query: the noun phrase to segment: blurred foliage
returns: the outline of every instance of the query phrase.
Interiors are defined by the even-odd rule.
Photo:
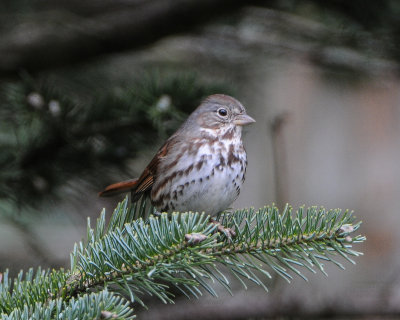
[[[273,1],[258,2],[258,5],[279,11],[292,13],[297,16],[320,22],[333,30],[338,30],[346,35],[349,46],[361,49],[368,49],[378,55],[387,56],[398,61],[400,60],[400,48],[399,44],[400,30],[400,2],[395,0],[369,1],[356,0],[352,1],[340,0],[323,1],[319,0],[277,0]],[[106,12],[111,9],[117,9],[128,4],[135,4],[135,0],[131,2],[117,1],[100,1],[96,0],[82,1],[72,1],[58,0],[54,1],[44,0],[5,0],[0,2],[0,9],[2,13],[2,19],[0,19],[0,28],[5,32],[17,22],[22,22],[26,19],[32,19],[29,14],[48,11],[57,12],[72,13],[78,17],[85,17]],[[329,37],[326,41],[334,41],[334,37]],[[136,4],[141,3],[137,0]]]
[[[371,51],[371,55],[385,56],[400,62],[400,47],[399,43],[400,33],[400,2],[395,0],[372,1],[354,0],[356,1],[336,0],[329,1],[317,0],[281,0],[272,2],[271,6],[280,10],[290,12],[296,15],[319,21],[334,30],[340,31],[342,40],[344,34],[347,39],[347,45],[357,49]],[[327,42],[335,41],[335,38],[328,38]]]
[[[163,139],[175,131],[189,113],[195,109],[202,98],[212,93],[229,91],[225,86],[203,83],[193,73],[169,73],[165,75],[155,71],[148,71],[124,84],[112,82],[106,90],[100,84],[98,91],[88,84],[86,92],[85,86],[79,83],[76,92],[71,92],[75,86],[56,86],[51,78],[33,78],[25,74],[19,81],[4,83],[1,88],[0,107],[0,185],[0,199],[6,200],[18,205],[33,206],[40,204],[44,198],[51,196],[56,199],[61,187],[73,179],[79,179],[93,184],[98,189],[113,181],[112,175],[118,172],[129,175],[128,161],[137,155],[149,145],[156,145],[155,141]]]

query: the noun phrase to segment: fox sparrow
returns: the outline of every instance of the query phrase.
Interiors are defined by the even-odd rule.
[[[144,195],[150,196],[151,202],[160,212],[184,211],[203,212],[210,215],[214,215],[226,209],[238,196],[245,177],[247,161],[246,153],[241,140],[242,126],[256,122],[253,118],[247,115],[245,109],[241,103],[232,97],[220,93],[207,97],[182,125],[165,143],[156,154],[139,178],[112,184],[98,195],[103,196],[109,196],[119,193],[131,191],[132,195],[132,203]]]

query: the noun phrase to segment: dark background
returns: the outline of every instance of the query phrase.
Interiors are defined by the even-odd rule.
[[[150,311],[138,310],[140,319],[243,319],[282,318],[390,319],[399,316],[400,306],[398,213],[400,189],[400,89],[399,85],[400,37],[400,3],[396,1],[299,1],[91,0],[84,1],[44,0],[1,0],[0,8],[0,271],[9,268],[12,274],[30,267],[68,267],[70,250],[85,234],[87,217],[96,218],[104,206],[110,215],[119,198],[99,199],[96,194],[107,184],[138,175],[162,143],[206,95],[218,92],[232,94],[242,102],[258,123],[245,129],[244,138],[249,160],[246,183],[234,207],[258,207],[275,202],[280,208],[289,201],[294,207],[316,205],[354,210],[358,219],[363,220],[361,232],[367,236],[367,242],[356,249],[365,252],[355,265],[346,264],[346,271],[327,265],[328,276],[308,274],[309,283],[296,278],[291,285],[281,280],[268,281],[270,292],[252,286],[246,291],[232,278],[233,298],[221,288],[219,300],[205,295],[197,301],[178,297],[175,305],[163,305],[156,300],[150,302]]]

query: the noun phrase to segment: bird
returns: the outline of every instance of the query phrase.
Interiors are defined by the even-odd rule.
[[[247,165],[247,157],[242,140],[242,127],[254,123],[254,119],[247,114],[245,107],[236,99],[226,94],[214,94],[205,98],[180,127],[161,147],[139,177],[109,185],[98,195],[105,197],[131,191],[131,201],[135,202],[143,196],[149,197],[153,206],[160,212],[204,212],[212,217],[227,209],[238,196],[242,187],[245,177]]]

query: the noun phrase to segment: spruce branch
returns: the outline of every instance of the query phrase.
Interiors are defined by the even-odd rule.
[[[22,308],[16,309],[8,315],[2,315],[3,320],[56,320],[93,319],[123,319],[128,320],[134,318],[133,314],[128,302],[120,296],[108,291],[109,290],[105,289],[97,293],[85,294],[77,298],[73,298],[69,301],[64,301],[61,299],[52,300],[45,304],[39,302],[35,304],[33,308],[30,308],[25,304]]]
[[[353,235],[362,222],[354,223],[354,217],[351,211],[327,210],[321,207],[300,208],[295,211],[288,204],[281,213],[274,205],[255,210],[251,208],[219,215],[216,219],[224,228],[231,228],[237,235],[232,239],[217,232],[217,225],[209,222],[209,216],[193,212],[153,215],[154,208],[144,201],[129,206],[127,197],[115,210],[107,224],[104,209],[93,228],[88,220],[87,239],[76,244],[71,254],[71,268],[67,271],[62,270],[43,271],[39,268],[36,273],[31,268],[24,277],[22,272],[13,280],[8,277],[8,271],[0,275],[0,314],[2,319],[50,319],[101,318],[130,319],[134,316],[132,306],[128,301],[145,305],[142,299],[146,295],[155,296],[165,303],[174,302],[174,287],[188,297],[202,295],[204,291],[217,296],[214,286],[217,282],[232,293],[228,272],[246,288],[248,280],[268,290],[264,280],[277,274],[289,282],[295,275],[307,280],[304,270],[315,273],[317,269],[325,274],[324,265],[331,262],[344,270],[343,260],[354,263],[352,258],[362,254],[352,249],[353,245],[365,241],[365,236]],[[202,238],[200,242],[192,241],[193,236]]]
[[[71,257],[71,268],[74,278],[68,291],[76,293],[85,291],[88,287],[95,287],[106,284],[116,285],[134,301],[141,303],[140,294],[145,293],[158,296],[163,302],[171,302],[173,297],[169,287],[176,287],[186,295],[199,295],[198,286],[202,287],[212,295],[217,295],[209,281],[217,281],[230,291],[230,282],[220,269],[222,264],[246,286],[243,280],[247,279],[267,289],[261,276],[271,277],[270,269],[290,282],[293,273],[307,280],[300,268],[314,272],[318,269],[325,274],[324,263],[331,262],[344,269],[337,256],[354,263],[350,256],[357,256],[362,253],[352,250],[352,245],[364,241],[365,237],[358,235],[353,237],[349,236],[359,228],[360,223],[353,224],[354,219],[350,211],[335,210],[313,207],[306,209],[302,206],[294,214],[291,206],[286,206],[281,215],[275,206],[265,207],[259,210],[238,210],[233,213],[220,215],[218,219],[223,226],[234,230],[237,236],[233,239],[227,239],[215,232],[216,226],[208,223],[209,217],[203,214],[189,213],[163,214],[159,217],[150,216],[148,220],[140,219],[124,224],[124,218],[130,217],[126,199],[116,210],[110,223],[114,228],[106,228],[104,211],[99,219],[95,229],[88,228],[88,242],[76,245]],[[189,234],[202,234],[206,239],[197,245],[187,240]]]

